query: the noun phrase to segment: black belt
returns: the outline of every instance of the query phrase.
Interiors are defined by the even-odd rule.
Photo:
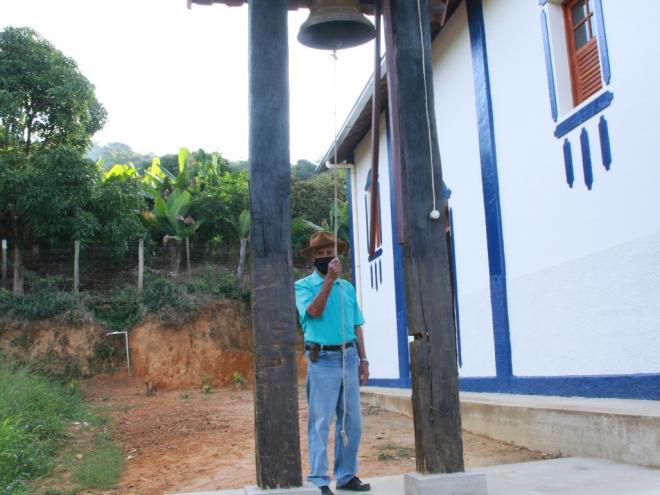
[[[304,349],[307,350],[311,350],[312,346],[317,346],[320,351],[342,351],[342,345],[327,345],[312,343],[308,343],[310,344],[305,344]],[[354,347],[355,341],[345,342],[344,347],[347,348]]]

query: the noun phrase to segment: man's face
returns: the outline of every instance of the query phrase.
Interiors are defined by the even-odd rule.
[[[322,247],[315,249],[314,254],[314,259],[322,258],[327,257],[336,257],[335,250],[334,246],[329,246],[325,247]]]

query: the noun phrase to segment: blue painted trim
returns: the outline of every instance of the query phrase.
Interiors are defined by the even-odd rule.
[[[660,400],[660,374],[637,374],[633,375],[562,376],[558,377],[511,377],[505,381],[494,377],[467,377],[459,379],[460,390],[464,391],[555,396],[571,396],[595,398],[612,398],[654,400]]]
[[[597,34],[602,76],[606,85],[610,85],[611,75],[611,71],[605,26],[602,5],[602,0],[595,0],[595,13],[598,32]]]
[[[411,378],[409,364],[409,342],[407,324],[407,311],[405,299],[405,289],[402,246],[399,244],[397,224],[396,193],[394,183],[394,166],[391,131],[390,126],[386,125],[386,134],[389,177],[392,247],[396,314],[399,375],[401,381],[406,388],[411,386]],[[388,116],[387,123],[391,122]]]
[[[466,0],[471,45],[475,93],[477,106],[478,128],[484,205],[485,211],[489,266],[491,303],[495,350],[496,369],[498,377],[507,377],[512,375],[512,363],[506,281],[506,274],[501,210],[500,204],[496,146],[494,132],[493,110],[490,86],[486,38],[482,4],[482,0]]]
[[[381,256],[383,252],[382,248],[380,248],[376,250],[373,257],[372,256],[368,256],[368,261],[370,262],[375,260]]]
[[[583,128],[580,135],[581,151],[583,166],[585,184],[590,191],[592,189],[593,181],[593,175],[589,137],[586,128]]]
[[[545,57],[548,87],[550,100],[551,114],[554,122],[557,122],[558,115],[556,91],[553,72],[553,64],[549,36],[547,17],[545,10],[541,10],[541,27],[542,31]]]
[[[572,188],[574,183],[574,173],[572,153],[571,145],[568,139],[565,138],[563,146],[563,152],[564,156],[565,168],[566,180],[570,188]]]
[[[601,152],[603,165],[605,169],[609,171],[611,166],[612,161],[611,148],[610,142],[608,125],[607,121],[604,116],[601,116],[598,127],[599,129],[599,135]]]
[[[560,138],[567,134],[567,133],[581,125],[588,120],[602,111],[610,105],[614,96],[612,92],[606,91],[563,121],[557,125],[554,134],[556,138]]]
[[[452,268],[452,272],[453,274],[452,281],[454,297],[454,308],[455,328],[457,352],[457,358],[459,367],[462,367],[463,363],[462,358],[462,351],[460,327],[460,316],[458,292],[456,262],[456,252],[454,239],[455,235],[453,216],[453,208],[449,208],[450,237]]]
[[[354,238],[353,219],[352,181],[352,170],[346,170],[346,195],[348,203],[348,225],[350,245],[349,247],[351,258],[351,279],[354,286],[356,282],[356,254]],[[350,159],[351,163],[354,163],[354,160]]]

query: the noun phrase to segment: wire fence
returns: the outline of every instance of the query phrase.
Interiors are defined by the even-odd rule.
[[[80,244],[76,247],[75,243],[69,246],[49,247],[36,246],[21,250],[21,272],[23,279],[25,292],[47,286],[67,291],[79,290],[84,291],[108,291],[120,286],[134,285],[138,289],[140,280],[161,276],[184,275],[210,265],[235,274],[239,261],[239,249],[216,248],[182,243],[178,246],[171,242],[169,246],[148,242],[135,242],[120,245]],[[7,242],[2,243],[2,277],[0,287],[7,289],[12,289],[14,272],[14,259],[13,246]],[[249,257],[246,252],[244,264],[243,276],[249,273]],[[140,263],[141,251],[143,263]]]
[[[117,287],[134,285],[138,290],[141,274],[143,280],[161,276],[171,277],[195,272],[202,268],[210,266],[235,275],[239,264],[240,251],[238,246],[234,249],[189,243],[188,249],[183,241],[178,247],[172,243],[168,246],[149,241],[141,243],[134,241],[119,245],[79,244],[77,258],[75,242],[68,246],[35,246],[21,250],[21,272],[25,293],[46,286],[66,291],[110,291]],[[0,288],[12,290],[14,271],[14,245],[2,239],[2,248]],[[310,271],[312,265],[307,259],[294,252],[293,265],[295,279]],[[250,259],[248,247],[245,254],[242,277],[249,284]],[[143,265],[140,265],[140,252],[142,248]]]

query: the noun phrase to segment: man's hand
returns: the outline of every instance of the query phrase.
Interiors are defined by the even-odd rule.
[[[362,385],[366,385],[368,381],[369,375],[369,365],[368,361],[361,361],[359,365],[359,370],[358,368],[359,376],[359,384]]]
[[[328,266],[328,271],[326,277],[333,281],[338,279],[341,273],[341,268],[342,268],[340,260],[337,258],[333,258],[335,259],[331,260]]]

